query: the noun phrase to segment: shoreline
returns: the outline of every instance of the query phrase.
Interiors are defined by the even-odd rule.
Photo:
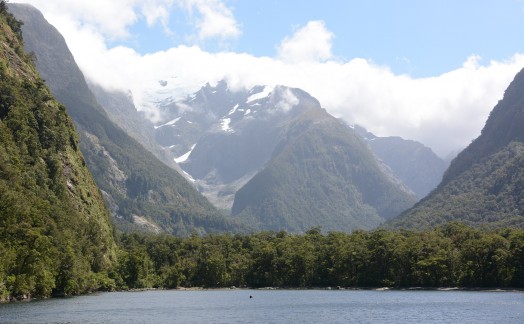
[[[168,291],[218,291],[239,290],[260,291],[269,290],[292,291],[320,290],[333,291],[431,291],[454,292],[458,291],[463,292],[467,291],[476,292],[489,292],[493,293],[497,292],[504,293],[513,292],[520,293],[524,293],[524,288],[516,288],[512,287],[502,288],[490,287],[492,288],[472,287],[387,287],[262,287],[258,288],[248,287],[178,287],[176,288],[147,288],[125,289],[121,289],[110,291],[106,291],[102,290],[78,295],[64,296],[53,296],[45,298],[29,298],[23,299],[9,298],[6,300],[0,300],[0,304],[15,303],[20,303],[51,299],[70,298],[80,296],[86,296],[99,293],[124,292]]]
[[[311,290],[344,291],[342,290],[355,291],[444,291],[442,292],[451,291],[464,291],[487,292],[524,292],[524,288],[518,288],[510,287],[504,288],[492,287],[488,288],[478,287],[261,287],[257,288],[251,287],[178,287],[176,288],[148,288],[138,289],[116,290],[114,292],[129,292],[152,291],[212,291],[217,290],[221,291],[234,290],[276,290],[291,291],[295,290],[300,291]]]

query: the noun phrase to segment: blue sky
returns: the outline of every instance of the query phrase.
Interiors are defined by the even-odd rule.
[[[86,78],[108,89],[131,93],[138,110],[147,111],[153,122],[161,122],[162,117],[155,105],[156,101],[170,97],[181,98],[197,90],[207,82],[212,83],[225,79],[232,89],[263,85],[284,85],[303,89],[318,99],[327,111],[351,124],[360,124],[379,136],[395,135],[420,141],[442,156],[462,149],[478,136],[489,114],[517,72],[524,68],[524,0],[324,0],[320,1],[308,0],[89,0],[11,0],[11,2],[29,2],[42,11],[46,19],[61,32]],[[167,86],[158,85],[160,80],[167,82]]]
[[[221,39],[211,39],[198,43],[202,48],[212,52],[227,50],[248,53],[257,56],[275,56],[277,45],[295,29],[312,20],[322,20],[334,36],[332,53],[340,60],[347,60],[357,57],[369,59],[377,64],[387,66],[395,73],[406,73],[415,77],[421,77],[438,75],[459,67],[469,55],[478,55],[484,60],[504,60],[519,52],[524,53],[524,1],[512,0],[450,0],[428,1],[415,0],[379,1],[360,1],[326,0],[320,1],[272,0],[262,1],[230,0],[224,2],[230,7],[242,31],[239,37],[225,41]],[[191,44],[190,36],[193,32],[190,15],[182,10],[172,10],[168,26],[174,33],[167,35],[160,24],[149,27],[143,20],[130,29],[133,36],[128,40],[116,40],[112,45],[125,44],[144,54],[183,44]]]

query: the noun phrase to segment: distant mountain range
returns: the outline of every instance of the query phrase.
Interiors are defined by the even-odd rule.
[[[396,176],[392,170],[379,161],[353,129],[327,113],[317,100],[302,90],[281,86],[258,86],[244,90],[231,90],[224,80],[215,86],[207,85],[192,95],[182,100],[168,98],[156,103],[163,120],[155,125],[157,141],[174,155],[176,160],[187,176],[208,199],[220,208],[231,213],[234,219],[242,221],[257,229],[286,230],[300,232],[314,226],[320,226],[327,230],[341,230],[348,231],[358,228],[370,229],[412,205],[416,200],[414,194]]]
[[[423,198],[431,191],[436,188],[442,179],[442,176],[449,164],[438,156],[429,148],[418,142],[411,140],[407,140],[397,136],[383,137],[376,136],[357,124],[354,129],[367,143],[377,158],[387,165],[402,181],[405,185],[413,191],[419,199]]]
[[[497,104],[491,113],[480,136],[455,158],[446,172],[438,188],[412,208],[387,224],[393,227],[426,228],[452,221],[462,221],[475,226],[497,227],[510,226],[524,227],[524,70],[521,70],[516,76],[505,92],[503,99]]]
[[[282,229],[301,231],[312,226],[350,230],[354,228],[372,228],[405,209],[415,202],[415,196],[422,197],[437,185],[445,168],[445,163],[430,150],[419,143],[398,138],[380,138],[359,127],[350,127],[335,119],[322,109],[319,102],[304,91],[283,86],[259,86],[243,90],[232,90],[224,80],[213,86],[208,84],[190,96],[180,99],[150,95],[154,99],[150,104],[158,109],[161,120],[154,125],[138,122],[146,116],[132,108],[132,97],[123,93],[110,94],[95,85],[91,87],[114,121],[118,123],[145,146],[160,158],[171,156],[177,162],[178,168],[215,206],[236,219],[248,223],[250,228],[261,229]],[[280,190],[279,198],[285,200],[285,204],[271,212],[273,218],[280,220],[271,225],[266,221],[259,219],[267,216],[268,211],[256,204],[268,205],[268,198],[263,202],[254,197],[261,197],[262,191],[246,196],[244,187],[250,182],[260,179],[280,148],[292,133],[301,131],[307,121],[314,124],[325,118],[330,119],[325,125],[319,138],[334,136],[327,133],[330,127],[337,129],[346,149],[352,149],[366,155],[371,155],[372,168],[378,167],[382,175],[409,199],[392,196],[392,201],[384,207],[382,214],[359,208],[362,204],[351,199],[359,199],[348,193],[349,199],[343,195],[326,201],[321,200],[314,206],[295,198],[297,191],[294,185]],[[285,220],[291,212],[298,218],[309,219],[293,221],[296,225],[289,225]],[[317,201],[322,193],[302,195],[307,201]],[[360,147],[356,148],[350,142],[356,134]],[[319,150],[317,143],[309,142],[310,150]],[[304,176],[298,173],[291,176],[291,181]],[[336,192],[349,189],[337,184]],[[321,205],[327,206],[324,212],[319,214],[318,210]],[[334,159],[326,155],[319,155],[318,159]],[[331,177],[314,180],[318,182],[327,182]],[[295,164],[294,168],[301,172],[304,167]],[[349,192],[361,194],[357,188]],[[338,219],[343,226],[329,219]],[[329,153],[331,144],[326,144]],[[270,191],[275,189],[263,187]]]
[[[428,148],[419,143],[397,137],[378,137],[358,126],[350,126],[328,114],[314,97],[299,89],[282,86],[256,86],[250,89],[231,89],[225,81],[206,85],[192,95],[182,99],[168,96],[164,88],[161,97],[151,93],[151,105],[157,109],[160,120],[153,123],[133,105],[132,93],[110,92],[95,84],[86,83],[63,39],[35,8],[22,5],[10,5],[15,15],[25,22],[23,28],[27,49],[35,53],[39,70],[55,95],[68,109],[80,134],[80,144],[88,165],[110,208],[117,224],[122,230],[145,230],[183,235],[193,232],[234,231],[267,229],[300,232],[316,226],[329,230],[371,229],[403,212],[437,186],[447,165]]]

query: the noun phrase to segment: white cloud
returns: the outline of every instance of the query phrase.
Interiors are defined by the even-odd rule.
[[[19,2],[32,4],[44,13],[47,19],[53,20],[57,17],[68,17],[80,25],[88,25],[95,29],[106,37],[113,39],[116,38],[124,38],[129,36],[128,27],[135,23],[139,18],[135,7],[139,0],[113,0],[109,1],[103,0],[91,0],[87,1],[69,0],[54,1],[44,0],[13,0],[10,2]]]
[[[176,8],[181,8],[187,11],[191,20],[190,24],[194,25],[196,38],[201,42],[211,38],[228,39],[237,37],[242,34],[231,10],[218,0],[95,0],[84,1],[70,0],[51,1],[47,0],[12,0],[12,2],[20,2],[32,4],[44,13],[47,18],[53,21],[58,17],[68,17],[79,25],[89,26],[110,40],[128,38],[132,36],[129,32],[129,28],[143,17],[150,27],[158,22],[163,26],[165,31],[171,33],[168,27],[170,12]]]
[[[274,106],[284,112],[287,112],[297,105],[298,105],[300,101],[293,93],[289,88],[286,88],[284,92],[282,93],[281,98],[281,100]]]
[[[332,46],[333,33],[326,28],[323,21],[309,21],[306,26],[300,28],[290,37],[284,39],[278,47],[278,55],[282,60],[290,62],[307,61],[323,61],[331,58],[332,56],[331,50]]]
[[[192,16],[195,9],[199,13],[196,16],[195,26],[197,30],[198,39],[201,41],[211,38],[218,38],[222,39],[240,37],[241,31],[235,19],[231,10],[220,1],[216,0],[181,0],[180,3]]]
[[[524,67],[524,54],[516,54],[505,61],[493,61],[481,66],[478,56],[467,57],[462,67],[438,76],[426,78],[413,78],[407,75],[397,75],[387,68],[360,58],[344,61],[334,61],[331,52],[332,33],[328,31],[322,22],[310,22],[282,41],[277,58],[257,57],[248,54],[229,52],[209,53],[196,46],[179,46],[143,56],[132,49],[124,47],[106,48],[107,33],[125,36],[127,27],[140,15],[119,7],[117,12],[113,3],[128,4],[137,10],[138,0],[120,0],[113,2],[64,0],[60,2],[62,9],[51,1],[29,0],[44,11],[45,17],[62,32],[77,62],[88,78],[108,88],[131,90],[138,108],[149,111],[152,119],[159,118],[152,104],[152,93],[178,97],[191,93],[207,82],[213,83],[225,77],[232,88],[249,87],[259,84],[274,86],[280,84],[303,89],[318,99],[330,113],[351,123],[359,123],[378,135],[396,135],[420,141],[442,155],[464,147],[479,134],[490,112],[516,73]],[[68,8],[77,13],[80,9],[72,10],[73,2],[85,7],[85,16],[90,18],[82,22],[76,15],[63,13]],[[121,21],[117,24],[110,23],[102,28],[103,19],[96,17],[94,9],[107,6],[99,16]],[[192,6],[219,5],[218,1],[185,1],[186,5]],[[161,11],[149,15],[153,21],[165,19]],[[162,6],[169,6],[169,1],[150,0]],[[202,23],[202,37],[213,37],[206,33]],[[159,84],[160,79],[168,82],[165,86]],[[226,22],[224,26],[238,26]]]
[[[213,83],[225,77],[232,88],[249,87],[259,84],[274,86],[280,84],[303,89],[318,99],[330,113],[351,123],[361,124],[378,135],[396,135],[420,141],[431,147],[439,154],[445,155],[452,150],[462,149],[478,135],[490,112],[514,76],[524,65],[524,55],[517,55],[503,62],[493,61],[486,65],[479,65],[477,56],[468,58],[462,67],[439,76],[428,78],[412,78],[406,75],[396,75],[387,68],[376,65],[364,59],[355,59],[345,62],[304,62],[292,63],[268,57],[259,57],[231,52],[209,53],[197,47],[179,46],[170,50],[142,56],[127,48],[113,48],[99,55],[100,59],[95,62],[87,55],[78,61],[87,76],[105,86],[133,90],[137,107],[148,110],[151,94],[163,90],[166,96],[182,96],[193,92],[207,82]],[[168,86],[162,87],[157,80],[168,80]]]

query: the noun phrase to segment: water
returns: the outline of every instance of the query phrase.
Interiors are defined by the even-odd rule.
[[[524,323],[524,292],[420,291],[288,290],[231,290],[177,291],[154,291],[102,293],[77,297],[5,304],[0,304],[0,323],[349,323],[353,322],[360,323]]]

